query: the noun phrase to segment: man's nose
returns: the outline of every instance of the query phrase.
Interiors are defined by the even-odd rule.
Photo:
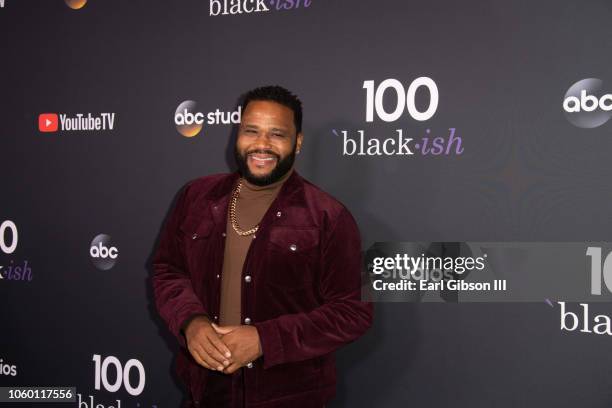
[[[270,136],[269,134],[265,132],[260,132],[262,133],[259,133],[254,143],[257,148],[266,149],[272,148],[271,147],[271,141]]]

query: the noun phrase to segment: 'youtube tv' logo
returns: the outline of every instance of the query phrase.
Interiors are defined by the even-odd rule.
[[[116,113],[102,113],[98,114],[86,113],[77,113],[70,116],[64,113],[43,113],[38,115],[38,127],[40,132],[47,133],[53,132],[86,131],[111,131],[114,129]]]
[[[59,123],[58,119],[58,115],[53,113],[44,113],[39,115],[39,132],[56,132],[58,129]]]

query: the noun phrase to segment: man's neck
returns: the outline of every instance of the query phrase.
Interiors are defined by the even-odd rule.
[[[262,186],[259,186],[251,183],[244,178],[242,178],[244,187],[249,190],[254,191],[273,190],[280,187],[290,176],[294,172],[294,167],[293,167],[283,175],[280,179],[270,184]]]

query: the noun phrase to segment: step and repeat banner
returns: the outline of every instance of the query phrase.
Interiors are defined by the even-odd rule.
[[[612,403],[612,256],[612,66],[612,2],[605,0],[576,1],[238,0],[123,1],[115,0],[0,0],[0,153],[3,165],[0,204],[0,387],[59,387],[72,395],[71,400],[46,405],[86,408],[179,407],[189,392],[174,373],[178,343],[159,316],[153,300],[151,259],[161,227],[182,185],[200,176],[234,171],[233,148],[240,119],[239,96],[262,85],[282,85],[299,96],[304,106],[304,141],[295,165],[300,174],[346,204],[361,230],[364,265],[363,295],[375,302],[375,322],[365,336],[336,353],[339,389],[330,407],[609,407]],[[12,402],[0,406],[40,406],[32,402]]]

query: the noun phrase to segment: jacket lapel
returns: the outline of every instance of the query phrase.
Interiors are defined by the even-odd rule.
[[[260,223],[260,230],[265,229],[272,221],[275,225],[290,226],[295,226],[312,225],[312,221],[306,207],[306,202],[304,194],[304,180],[295,169],[289,177],[283,184],[277,196],[263,217]],[[236,171],[224,178],[211,195],[210,208],[214,222],[218,227],[225,228],[227,220],[232,192],[241,175]]]

